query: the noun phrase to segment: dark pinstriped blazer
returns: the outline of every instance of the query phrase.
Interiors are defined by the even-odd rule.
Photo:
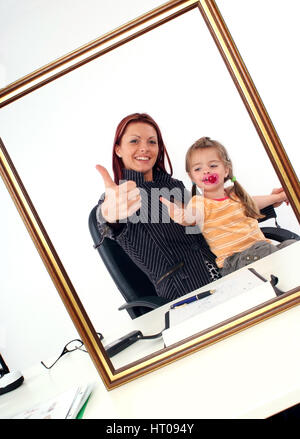
[[[159,195],[168,198],[170,194],[182,202],[187,192],[182,182],[173,178],[168,174],[161,171],[155,171],[153,181],[144,181],[143,174],[129,170],[123,170],[123,180],[134,180],[142,193],[142,208],[131,217],[115,225],[106,223],[102,216],[100,206],[104,198],[103,194],[100,200],[97,211],[97,216],[99,231],[103,238],[108,237],[116,240],[133,261],[145,272],[156,288],[157,294],[171,300],[186,294],[212,281],[213,279],[208,269],[208,264],[215,266],[215,257],[211,252],[198,228],[197,233],[190,234],[186,233],[186,228],[175,223],[168,216],[167,209],[159,200]]]

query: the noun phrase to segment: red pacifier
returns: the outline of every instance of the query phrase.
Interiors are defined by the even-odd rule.
[[[213,184],[217,182],[218,180],[218,174],[211,174],[209,175],[205,177],[204,176],[203,182],[206,183]]]

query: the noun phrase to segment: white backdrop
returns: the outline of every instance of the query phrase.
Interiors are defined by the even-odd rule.
[[[187,147],[200,136],[207,135],[224,143],[232,157],[237,177],[252,195],[271,192],[279,183],[248,115],[197,9],[48,85],[2,109],[0,113],[0,135],[7,148],[55,247],[97,331],[108,332],[111,325],[121,325],[128,317],[125,311],[116,310],[123,301],[92,245],[87,225],[88,214],[103,192],[103,184],[95,169],[97,162],[111,170],[111,148],[116,125],[123,116],[136,111],[147,111],[159,124],[173,164],[174,176],[190,185],[184,171],[184,158]],[[34,363],[60,353],[64,344],[76,335],[75,329],[4,185],[0,181],[0,268],[1,272],[0,313],[0,350],[10,368],[24,369]],[[153,0],[82,1],[76,0],[9,0],[0,0],[0,81],[3,86],[161,3]],[[220,9],[295,169],[299,171],[299,144],[296,119],[299,99],[299,67],[296,57],[299,34],[297,19],[298,0],[288,0],[283,10],[281,1],[254,0],[218,0]],[[299,233],[299,227],[290,206],[277,208],[280,225]]]

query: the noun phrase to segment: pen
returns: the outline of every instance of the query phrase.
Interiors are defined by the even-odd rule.
[[[169,307],[172,309],[173,309],[180,306],[199,300],[212,294],[216,291],[214,290],[209,290],[207,291],[206,291],[190,297],[181,301],[177,302]]]

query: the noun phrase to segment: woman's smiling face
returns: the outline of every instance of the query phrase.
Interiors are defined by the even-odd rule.
[[[158,140],[155,128],[149,124],[141,122],[130,122],[126,128],[119,145],[116,145],[115,150],[116,154],[122,159],[124,167],[128,169],[143,173],[146,181],[151,181],[153,177],[152,170],[156,162],[158,155]]]

